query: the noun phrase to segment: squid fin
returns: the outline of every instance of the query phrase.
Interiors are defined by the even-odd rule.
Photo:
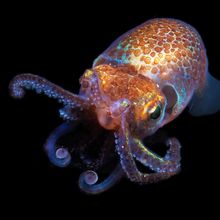
[[[207,75],[207,82],[206,86],[203,91],[201,95],[199,96],[195,94],[192,99],[189,106],[189,111],[192,116],[200,116],[213,114],[218,112],[219,110],[220,112],[220,80],[219,80],[215,78],[209,73]]]

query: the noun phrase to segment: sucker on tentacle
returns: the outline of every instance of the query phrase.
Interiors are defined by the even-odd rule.
[[[73,121],[78,119],[79,115],[74,111],[73,113],[73,108],[70,107],[72,106],[64,106],[63,108],[59,109],[59,115],[63,120],[68,121]],[[83,110],[82,106],[81,108],[78,108],[78,112],[80,109],[80,111],[84,111]]]
[[[164,158],[149,150],[142,142],[143,138],[151,138],[156,131],[177,117],[190,104],[190,113],[195,116],[212,114],[220,111],[220,82],[208,73],[208,61],[204,44],[198,32],[190,25],[175,19],[158,18],[150,20],[130,30],[113,42],[94,62],[91,69],[87,69],[80,78],[81,87],[78,95],[73,94],[39,76],[28,74],[17,75],[9,85],[11,95],[16,98],[23,98],[26,89],[31,89],[55,99],[64,105],[59,111],[60,117],[69,123],[61,124],[49,137],[45,145],[45,149],[51,162],[59,167],[63,167],[72,164],[83,170],[79,180],[79,188],[86,193],[95,194],[103,192],[111,187],[125,175],[132,181],[142,184],[151,183],[166,179],[180,172],[180,153],[181,145],[176,138],[166,138],[166,144],[169,148]],[[114,164],[114,159],[120,159],[120,164],[117,160],[117,166],[108,177],[99,183],[99,174],[108,163]],[[58,144],[61,139],[72,134],[71,150],[64,144]],[[135,160],[150,168],[154,173],[142,173],[138,168]],[[85,127],[79,127],[80,132],[84,131],[85,135],[81,135],[75,127],[80,121]],[[106,136],[102,134],[103,128],[109,132]],[[115,156],[113,151],[115,147],[119,157]],[[113,133],[116,140],[112,138]]]

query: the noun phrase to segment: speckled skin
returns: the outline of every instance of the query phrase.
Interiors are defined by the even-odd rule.
[[[73,94],[50,82],[38,76],[30,74],[23,74],[15,77],[10,84],[11,95],[16,98],[21,98],[24,94],[24,89],[34,89],[38,92],[59,100],[65,106],[60,111],[60,116],[71,124],[64,124],[57,128],[48,139],[45,148],[52,163],[62,167],[70,164],[71,154],[67,149],[61,149],[56,146],[57,140],[72,129],[72,122],[77,123],[81,120],[88,120],[89,123],[94,122],[94,126],[98,127],[97,122],[104,128],[114,133],[116,148],[120,161],[113,172],[103,182],[96,184],[98,177],[94,171],[83,172],[79,179],[79,187],[85,192],[94,194],[102,192],[114,185],[125,174],[132,181],[142,184],[155,182],[166,179],[179,172],[180,168],[180,142],[175,138],[168,138],[165,142],[169,149],[163,158],[152,152],[141,142],[141,138],[151,135],[161,127],[178,116],[188,104],[194,94],[200,94],[205,86],[207,74],[207,62],[205,48],[199,35],[195,29],[184,22],[172,19],[152,19],[126,33],[120,37],[105,51],[95,60],[92,68],[85,71],[80,80],[81,87],[78,95]],[[156,173],[143,173],[138,170],[135,159]],[[88,175],[92,174],[96,177],[91,181]],[[102,166],[103,162],[96,162],[97,167]],[[111,142],[106,140],[103,149]]]
[[[106,50],[96,59],[93,65],[93,68],[99,68],[100,65],[109,65],[115,68],[121,68],[129,69],[129,71],[125,70],[126,73],[135,75],[141,75],[153,80],[161,88],[166,85],[170,85],[174,87],[178,95],[178,104],[174,107],[172,115],[169,116],[164,124],[172,120],[179,115],[186,106],[195,92],[201,92],[205,84],[207,68],[207,61],[205,48],[201,38],[196,30],[191,26],[181,21],[173,19],[152,19],[140,25],[124,34],[120,37]],[[119,81],[117,78],[115,81]]]

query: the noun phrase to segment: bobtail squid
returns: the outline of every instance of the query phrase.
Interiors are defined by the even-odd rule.
[[[174,119],[188,106],[191,114],[195,116],[212,114],[217,112],[220,108],[220,82],[210,75],[208,71],[208,64],[205,47],[201,38],[197,31],[190,25],[178,20],[161,18],[147,21],[124,34],[115,41],[95,60],[91,69],[86,70],[80,79],[81,88],[78,95],[71,93],[39,76],[31,74],[22,74],[15,77],[10,84],[10,94],[16,98],[23,98],[26,89],[35,90],[59,101],[64,106],[60,111],[60,115],[66,122],[57,128],[49,137],[45,145],[45,149],[51,162],[57,166],[64,167],[70,164],[72,155],[66,147],[60,147],[56,142],[62,137],[73,130],[75,125],[83,120],[94,125],[89,127],[95,137],[101,128],[107,130],[114,135],[113,145],[118,155],[118,164],[109,176],[101,182],[98,181],[98,169],[103,166],[107,149],[111,142],[108,137],[104,138],[103,144],[100,148],[100,153],[97,159],[92,163],[85,159],[80,162],[85,163],[84,170],[79,179],[79,186],[84,192],[95,194],[105,191],[125,176],[133,182],[144,184],[155,182],[169,178],[180,171],[180,150],[181,146],[178,140],[172,136],[165,141],[168,148],[166,155],[162,157],[153,152],[144,145],[143,139],[154,134],[160,128]],[[138,169],[136,160],[151,169],[152,173],[142,172]],[[77,148],[81,148],[80,156],[86,148],[88,139]]]

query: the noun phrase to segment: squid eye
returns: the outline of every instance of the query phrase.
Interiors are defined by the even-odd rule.
[[[159,117],[161,113],[161,107],[159,104],[154,111],[154,112],[151,113],[150,116],[151,119],[155,119],[159,118]]]

